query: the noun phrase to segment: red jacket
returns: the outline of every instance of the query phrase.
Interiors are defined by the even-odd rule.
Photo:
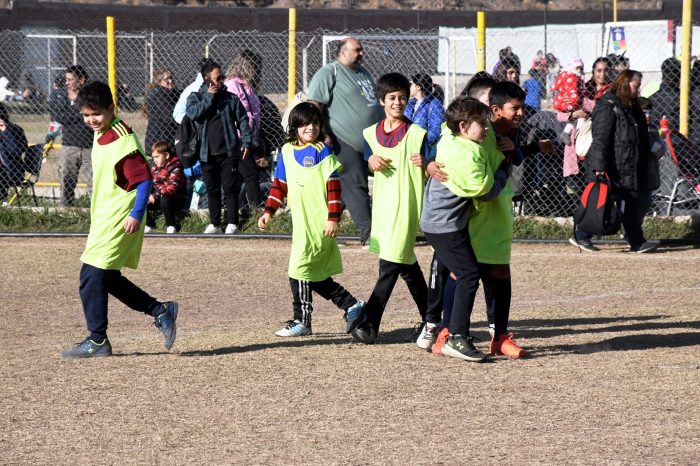
[[[183,172],[183,166],[178,157],[173,154],[163,167],[158,167],[154,165],[151,169],[153,182],[152,192],[153,196],[157,199],[163,196],[167,196],[186,197],[186,179]]]

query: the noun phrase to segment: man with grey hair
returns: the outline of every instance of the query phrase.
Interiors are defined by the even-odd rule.
[[[330,137],[329,143],[343,166],[340,176],[343,200],[360,232],[360,239],[363,245],[369,241],[371,226],[371,212],[367,178],[367,164],[364,158],[364,143],[363,130],[379,121],[383,116],[383,111],[376,97],[376,83],[367,70],[361,65],[363,58],[363,47],[356,38],[348,37],[339,42],[335,61],[319,69],[312,79],[308,92],[308,100],[323,110],[325,127]]]

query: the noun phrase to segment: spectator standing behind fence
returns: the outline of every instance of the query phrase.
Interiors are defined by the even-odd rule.
[[[584,118],[590,115],[598,100],[609,91],[611,84],[611,65],[607,57],[599,57],[593,63],[591,79],[584,84],[582,108],[573,112],[557,112],[557,120],[568,123],[579,118]],[[563,173],[567,186],[579,197],[584,188],[583,167],[583,157],[577,156],[575,144],[577,135],[574,130],[564,148]],[[591,240],[591,235],[577,230],[574,236],[568,241],[585,251],[592,252],[597,251]]]
[[[160,141],[165,141],[169,144],[173,145],[175,135],[178,128],[178,124],[173,118],[172,114],[180,93],[175,87],[173,72],[165,67],[154,72],[153,80],[148,86],[148,92],[145,99],[144,110],[148,119],[145,140],[145,150],[147,155],[151,156],[151,150],[154,144]]]
[[[582,115],[574,119],[573,114],[582,109],[583,99],[583,86],[584,66],[581,58],[574,58],[561,73],[557,76],[552,87],[552,91],[554,96],[552,107],[558,112],[568,113],[572,116],[567,122],[563,132],[560,136],[560,140],[565,144],[570,144],[572,135],[575,129],[579,130],[585,120],[586,114],[579,114]]]
[[[187,115],[200,126],[200,155],[203,179],[207,189],[210,224],[205,228],[204,234],[221,233],[221,199],[222,187],[226,203],[227,219],[226,234],[234,234],[238,229],[239,220],[238,205],[238,193],[241,185],[239,171],[240,161],[251,156],[252,136],[245,109],[238,98],[226,90],[224,83],[225,78],[220,65],[214,62],[208,62],[202,70],[203,83],[198,92],[191,94],[187,100]]]
[[[527,119],[531,116],[540,111],[541,107],[541,101],[546,97],[546,91],[542,81],[543,81],[541,71],[532,67],[529,71],[530,78],[525,81],[522,86],[526,94],[525,101],[525,118]]]
[[[376,96],[376,85],[370,73],[362,66],[363,54],[362,44],[355,38],[349,37],[340,41],[336,53],[336,61],[319,69],[312,79],[307,95],[309,100],[324,111],[324,126],[329,133],[334,151],[343,166],[340,176],[343,192],[343,200],[360,232],[360,240],[363,245],[369,241],[371,226],[371,215],[367,176],[368,171],[363,152],[364,142],[362,131],[380,120],[383,113]]]
[[[51,120],[62,124],[62,145],[59,155],[59,174],[61,186],[60,207],[69,207],[74,205],[75,191],[81,167],[86,167],[88,174],[88,184],[91,190],[92,183],[91,162],[91,151],[93,140],[93,132],[84,122],[80,110],[75,103],[79,91],[89,78],[88,74],[82,66],[74,65],[67,68],[65,72],[65,89],[56,90],[50,105]]]
[[[183,90],[173,110],[173,118],[179,126],[186,113],[187,99],[193,92],[198,92],[203,82],[203,79],[201,75],[201,71],[208,63],[212,63],[213,60],[206,58],[202,58],[199,62],[197,68],[197,73],[194,80]]]
[[[184,175],[182,164],[167,141],[158,141],[151,147],[151,151],[154,163],[151,169],[153,183],[148,202],[147,223],[145,229],[146,234],[156,227],[156,219],[158,212],[162,211],[165,218],[166,233],[173,234],[177,231],[177,213],[183,209],[186,199],[186,179]]]
[[[248,200],[248,209],[255,210],[261,201],[257,166],[256,162],[260,159],[265,157],[261,121],[261,110],[260,103],[256,90],[260,80],[262,59],[259,55],[249,50],[245,49],[236,54],[233,61],[226,74],[227,79],[225,83],[227,90],[238,97],[246,111],[252,135],[252,156],[240,161],[238,168],[242,178]]]
[[[26,137],[23,129],[19,126],[14,124],[10,121],[7,109],[4,105],[0,104],[0,201],[4,207],[7,205],[7,200],[8,188],[20,184],[24,175],[24,171],[22,159],[22,155],[28,150]]]
[[[513,53],[509,52],[501,56],[500,60],[494,69],[493,77],[497,82],[508,81],[514,82],[518,84],[520,83],[520,72],[521,70],[519,57]]]
[[[650,142],[646,118],[639,104],[638,97],[642,79],[642,73],[632,70],[621,71],[609,90],[597,103],[592,114],[592,143],[585,160],[587,177],[591,179],[608,174],[616,193],[625,204],[623,215],[623,224],[630,247],[630,252],[637,253],[649,252],[655,249],[656,245],[646,241],[642,228],[643,220],[651,204],[651,192],[660,186],[658,159],[651,153]]]
[[[411,78],[410,93],[410,97],[405,112],[405,116],[415,124],[427,131],[427,140],[429,148],[433,148],[439,139],[444,118],[444,110],[441,102],[433,93],[434,85],[431,76],[425,73],[420,73],[415,75]]]
[[[661,83],[658,90],[649,97],[653,108],[651,117],[652,121],[659,122],[662,116],[666,116],[670,128],[677,129],[679,128],[680,117],[679,113],[680,109],[680,91],[681,65],[680,61],[673,57],[663,60],[661,67]]]

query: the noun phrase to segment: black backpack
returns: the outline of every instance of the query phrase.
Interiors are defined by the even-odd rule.
[[[199,159],[200,145],[200,133],[198,125],[186,115],[182,119],[175,136],[175,150],[180,160],[185,168],[190,168],[194,166]]]
[[[574,228],[591,235],[600,236],[613,235],[619,232],[621,226],[624,206],[624,202],[618,202],[612,192],[612,188],[608,179],[600,176],[596,181],[592,181],[588,183],[581,197],[581,200],[573,215],[574,224]]]

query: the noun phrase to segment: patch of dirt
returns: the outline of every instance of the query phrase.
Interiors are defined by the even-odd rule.
[[[353,344],[343,330],[342,312],[316,295],[313,337],[279,339],[272,334],[291,316],[291,299],[286,272],[289,242],[230,239],[147,238],[140,268],[124,274],[159,299],[177,299],[181,306],[177,340],[171,354],[166,351],[151,318],[135,313],[114,300],[110,302],[110,337],[116,354],[112,358],[78,361],[61,360],[60,351],[86,335],[78,292],[79,258],[85,238],[0,238],[2,290],[0,309],[0,380],[3,398],[0,408],[0,449],[5,463],[61,464],[98,461],[119,464],[332,464],[545,463],[695,463],[697,458],[700,357],[700,249],[664,249],[652,255],[628,255],[619,246],[607,246],[598,254],[581,254],[569,245],[515,244],[513,255],[513,302],[510,326],[520,344],[532,351],[532,358],[514,361],[494,357],[479,365],[431,355],[404,341],[419,316],[403,283],[398,283],[386,312],[378,345]],[[358,297],[368,298],[377,275],[377,256],[350,244],[341,248],[346,271],[337,280]],[[480,297],[473,314],[473,333],[484,340],[478,347],[487,349],[484,304]],[[424,245],[416,250],[426,273],[432,251]]]

